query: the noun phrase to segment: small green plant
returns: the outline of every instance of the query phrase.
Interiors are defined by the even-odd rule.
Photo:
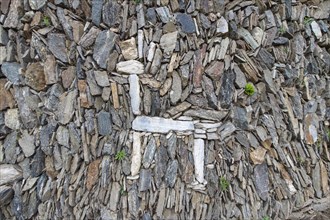
[[[245,93],[250,96],[251,96],[255,93],[255,89],[252,83],[247,83],[245,87]]]
[[[286,31],[286,30],[283,25],[279,28],[279,32],[282,36]]]
[[[140,0],[134,0],[135,3],[138,4],[142,1]]]
[[[43,16],[42,20],[42,24],[47,27],[49,27],[51,25],[51,21],[49,17],[47,16]]]
[[[271,220],[269,216],[265,216],[261,219],[264,220]]]
[[[304,24],[307,25],[308,25],[314,21],[314,19],[310,17],[306,16],[305,18],[304,16]]]
[[[120,161],[124,159],[126,156],[126,152],[124,150],[120,150],[120,152],[119,150],[115,156],[115,159]]]
[[[227,191],[229,186],[229,182],[228,181],[225,177],[221,177],[219,181],[221,191],[222,190],[223,191]]]
[[[123,186],[121,186],[120,191],[120,195],[124,196],[128,194],[127,191],[125,191]]]
[[[302,164],[305,162],[303,158],[301,156],[297,156],[297,158],[296,158],[298,163],[301,165]]]

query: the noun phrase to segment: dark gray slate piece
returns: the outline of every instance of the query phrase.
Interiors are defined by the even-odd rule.
[[[1,69],[2,73],[6,76],[9,81],[15,85],[18,85],[20,81],[20,71],[21,67],[19,63],[13,62],[4,62],[1,67]]]
[[[179,13],[176,15],[176,19],[180,24],[183,32],[188,33],[194,33],[196,31],[194,22],[191,16],[192,15],[190,15],[183,13]]]
[[[121,10],[121,5],[114,1],[110,1],[104,5],[103,8],[103,12],[102,14],[103,18],[103,22],[107,25],[111,27],[112,27],[119,23],[121,19],[120,16]]]
[[[92,22],[97,26],[99,26],[101,21],[102,9],[103,0],[93,0],[92,3]]]
[[[114,47],[116,38],[117,36],[115,33],[109,30],[108,31],[104,30],[105,31],[100,32],[97,37],[95,43],[94,49],[93,56],[94,59],[101,68],[106,69],[107,65],[107,60]]]
[[[142,169],[140,173],[140,178],[139,191],[142,192],[150,189],[151,187],[151,173],[149,169]]]
[[[148,8],[146,12],[146,18],[147,22],[149,22],[153,24],[155,24],[157,21],[156,12],[154,8]]]
[[[165,174],[167,166],[168,157],[166,148],[164,146],[160,146],[157,151],[155,157],[156,167],[155,165],[154,174],[155,183],[157,187],[158,188],[159,188],[162,182],[162,178]]]
[[[257,164],[254,170],[254,179],[257,192],[259,196],[262,200],[266,201],[269,195],[269,181],[267,164],[265,163],[259,165],[258,166]]]
[[[101,111],[98,115],[98,126],[99,134],[102,135],[109,135],[112,131],[112,124],[110,114],[109,112]]]
[[[275,59],[272,54],[268,52],[265,48],[261,48],[258,54],[257,58],[265,65],[270,69],[274,66],[275,60]]]
[[[220,89],[219,96],[220,104],[222,108],[229,108],[232,102],[234,91],[235,90],[234,85],[235,75],[233,71],[229,70],[230,71],[227,71],[223,74],[222,81]]]
[[[67,51],[65,43],[66,39],[64,35],[63,34],[59,34],[51,33],[49,34],[48,35],[48,41],[49,49],[57,59],[61,60],[62,62],[66,63],[68,62]]]
[[[148,143],[144,152],[142,163],[144,168],[149,168],[149,167],[151,164],[154,157],[155,152],[156,148],[156,144],[155,139],[152,135]]]
[[[177,160],[173,160],[169,162],[166,172],[165,177],[165,182],[168,187],[174,187],[174,185],[176,181],[177,174],[178,168],[178,162]]]
[[[236,107],[232,110],[234,111],[233,123],[235,126],[240,128],[244,130],[248,129],[247,113],[245,109],[240,107]]]
[[[173,161],[174,159],[176,154],[177,138],[176,134],[172,134],[172,136],[168,139],[167,144],[167,151],[169,156]]]

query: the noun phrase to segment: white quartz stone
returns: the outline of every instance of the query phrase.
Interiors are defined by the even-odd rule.
[[[196,180],[200,183],[204,183],[205,182],[204,177],[204,140],[200,139],[194,139],[193,153],[195,172],[195,176]]]
[[[172,130],[175,131],[190,131],[194,130],[194,125],[192,121],[181,121],[163,118],[157,117],[137,116],[133,122],[132,126],[134,130],[141,131],[154,132],[163,133],[167,133]]]
[[[132,155],[131,172],[131,176],[137,176],[140,170],[142,157],[141,154],[141,134],[137,132],[134,132],[133,135],[133,146]]]
[[[133,114],[138,115],[142,114],[141,113],[140,108],[141,97],[140,99],[140,92],[139,79],[137,75],[135,74],[131,75],[130,74],[129,79],[130,91],[129,92],[131,100],[131,105]]]

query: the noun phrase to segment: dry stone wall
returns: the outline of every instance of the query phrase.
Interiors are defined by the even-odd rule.
[[[283,0],[279,1],[259,0],[134,0],[128,1],[104,0],[2,0],[0,6],[0,219],[270,219],[303,218],[306,214],[330,209],[329,181],[330,171],[330,50],[330,1]]]

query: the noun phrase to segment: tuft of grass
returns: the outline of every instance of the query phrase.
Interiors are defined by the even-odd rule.
[[[251,96],[255,93],[255,89],[253,84],[251,83],[247,83],[245,87],[245,93],[250,96]]]
[[[228,181],[225,177],[221,177],[219,181],[220,189],[223,191],[227,191],[229,186],[229,182]]]
[[[127,191],[125,191],[123,186],[121,186],[120,191],[120,195],[124,196],[128,194]]]
[[[119,150],[115,156],[115,159],[119,161],[123,160],[126,156],[126,152],[124,150],[120,150],[120,152]]]
[[[303,158],[301,156],[297,156],[297,158],[296,158],[298,163],[301,165],[305,162]]]
[[[279,32],[282,36],[286,31],[286,30],[283,25],[279,28]]]
[[[269,216],[265,216],[261,219],[264,220],[271,220]]]
[[[42,25],[47,26],[45,27],[49,27],[51,24],[51,22],[50,17],[46,16],[43,16],[42,21]]]
[[[135,3],[138,4],[142,1],[140,0],[134,0]]]
[[[304,24],[307,25],[308,25],[314,21],[314,19],[310,17],[306,16],[305,18],[304,16]]]

